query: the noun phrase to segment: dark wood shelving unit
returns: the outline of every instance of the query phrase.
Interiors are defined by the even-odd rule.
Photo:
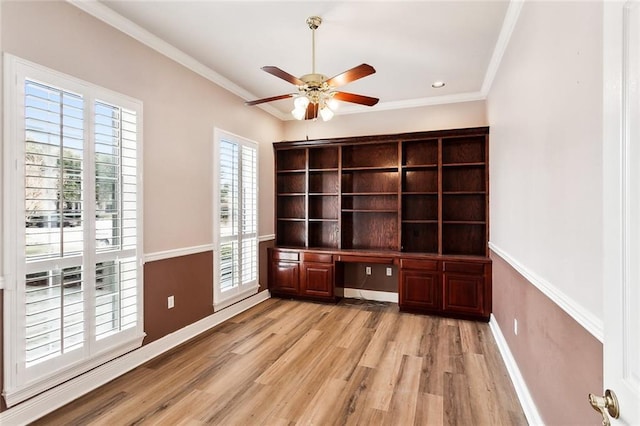
[[[491,263],[488,257],[488,138],[489,128],[477,128],[363,137],[274,143],[276,191],[276,246],[271,252],[270,287],[273,293],[332,300],[339,295],[333,274],[341,271],[341,262],[360,260],[396,264],[400,267],[400,309],[487,320],[491,310]],[[296,275],[301,283],[294,292],[291,288]],[[306,275],[308,261],[314,266]],[[316,281],[321,278],[330,279],[330,283]],[[316,289],[311,293],[304,293],[310,286]],[[285,284],[282,290],[278,284],[282,279]],[[279,278],[277,270],[287,275]],[[307,282],[313,275],[315,282]],[[296,269],[290,263],[299,265]]]

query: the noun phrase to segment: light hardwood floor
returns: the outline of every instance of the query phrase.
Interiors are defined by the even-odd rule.
[[[183,345],[161,356],[41,419],[35,424],[84,425],[164,424],[275,425],[525,425],[526,420],[487,324],[401,313],[396,304],[345,300],[336,305],[277,299],[270,299]]]

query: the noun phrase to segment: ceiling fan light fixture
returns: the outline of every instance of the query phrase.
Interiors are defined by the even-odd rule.
[[[300,108],[296,106],[291,112],[292,116],[297,120],[302,120],[305,118],[306,108],[307,107],[301,108]]]
[[[294,107],[297,109],[306,109],[308,105],[310,102],[309,98],[306,96],[300,95],[302,96],[297,96],[294,100]]]
[[[339,103],[335,98],[331,97],[326,102],[327,107],[332,108],[330,109],[334,111],[338,109],[340,104]]]
[[[319,112],[323,120],[324,121],[328,121],[332,119],[334,115],[334,112],[327,106],[322,107]]]
[[[294,109],[290,112],[296,120],[315,120],[319,114],[325,122],[334,117],[334,112],[338,107],[338,100],[372,107],[380,100],[372,97],[339,91],[336,88],[375,73],[375,69],[369,64],[364,63],[345,71],[330,78],[315,71],[315,32],[322,22],[321,18],[317,16],[308,17],[306,22],[312,33],[312,72],[298,78],[275,66],[263,66],[262,70],[279,78],[297,86],[298,93],[292,93],[244,102],[250,106],[293,97]]]

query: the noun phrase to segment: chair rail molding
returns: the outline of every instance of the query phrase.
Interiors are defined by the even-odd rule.
[[[563,310],[598,340],[603,343],[604,335],[604,324],[602,319],[597,317],[572,298],[548,281],[536,274],[495,244],[489,241],[489,246],[490,250],[503,259],[527,280]]]

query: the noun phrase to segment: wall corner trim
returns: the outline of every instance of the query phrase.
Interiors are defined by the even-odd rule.
[[[489,325],[512,382],[516,391],[519,400],[529,425],[545,425],[538,411],[515,359],[512,354],[495,317],[491,314]]]
[[[489,248],[511,266],[527,280],[557,305],[597,339],[602,343],[604,340],[604,325],[603,320],[597,317],[569,296],[552,284],[528,269],[514,258],[493,243],[489,241]]]
[[[126,373],[131,370],[200,334],[264,301],[271,297],[269,291],[266,290],[200,320],[162,338],[109,362],[43,393],[0,413],[0,424],[13,425],[28,424]]]

